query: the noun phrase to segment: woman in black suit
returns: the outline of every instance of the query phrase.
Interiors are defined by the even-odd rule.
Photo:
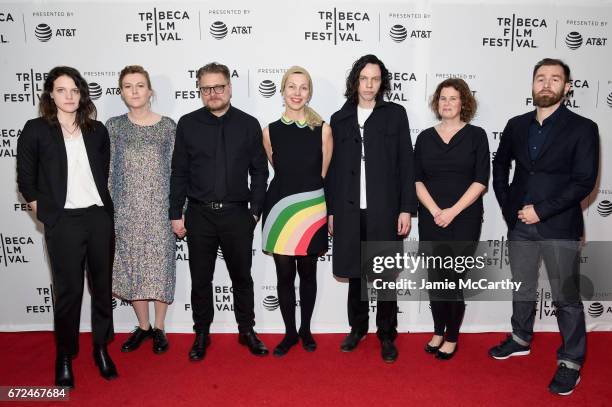
[[[54,321],[57,356],[56,360],[55,381],[56,386],[74,387],[71,358],[78,352],[79,325],[84,279],[83,265],[87,266],[88,280],[91,291],[92,328],[94,347],[93,356],[102,376],[108,380],[117,377],[116,368],[107,351],[107,344],[113,334],[111,278],[113,222],[113,206],[107,186],[110,155],[109,137],[106,128],[95,119],[96,109],[90,98],[87,83],[75,68],[62,66],[51,69],[45,81],[39,104],[39,118],[27,121],[18,142],[17,155],[17,179],[19,190],[43,225],[51,269],[54,299]]]
[[[449,244],[444,243],[432,244],[432,255],[444,257],[450,255],[472,256],[480,235],[483,212],[482,195],[489,184],[490,160],[487,136],[482,128],[469,124],[476,111],[476,102],[465,80],[452,78],[445,80],[438,85],[431,102],[431,107],[440,123],[419,133],[415,147],[415,175],[417,196],[419,200],[419,239],[424,246],[431,242],[456,242]],[[434,321],[434,335],[425,348],[427,352],[435,354],[438,359],[450,359],[456,351],[459,331],[465,308],[462,291],[460,287],[455,290],[429,290],[431,309]],[[428,274],[429,281],[454,281],[457,285],[463,270],[440,269],[429,269]]]

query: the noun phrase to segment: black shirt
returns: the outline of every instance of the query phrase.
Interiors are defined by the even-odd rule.
[[[429,128],[420,133],[417,139],[415,147],[415,180],[423,183],[438,206],[442,209],[451,207],[460,199],[472,183],[476,182],[488,186],[490,170],[490,156],[486,132],[482,128],[467,124],[453,136],[448,144],[443,141],[435,128]],[[482,217],[483,208],[482,201],[482,195],[474,203],[460,213],[460,217]],[[426,208],[419,206],[419,216],[430,216]]]
[[[251,213],[257,216],[261,214],[265,197],[268,175],[268,166],[264,148],[261,128],[257,119],[230,105],[229,109],[222,117],[217,117],[204,107],[181,117],[178,123],[172,162],[172,171],[170,185],[170,206],[169,213],[170,219],[180,219],[186,197],[204,202],[211,201],[238,202],[249,201]],[[220,137],[224,138],[225,157],[221,162],[225,162],[226,194],[221,197],[216,195],[215,190],[216,178],[220,176],[217,157],[217,147]],[[250,174],[250,188],[247,182]]]

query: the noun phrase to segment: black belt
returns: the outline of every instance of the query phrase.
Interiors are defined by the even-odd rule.
[[[224,208],[241,207],[248,207],[248,201],[200,201],[196,199],[189,198],[189,203],[209,209],[215,210],[219,210]]]

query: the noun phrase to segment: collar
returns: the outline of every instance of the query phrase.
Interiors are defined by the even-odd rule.
[[[224,115],[219,117],[210,112],[207,107],[203,107],[198,110],[198,117],[204,122],[213,124],[217,124],[223,121],[226,121],[232,117],[233,111],[236,109],[230,104],[229,108]]]
[[[307,126],[307,124],[306,120],[297,121],[287,118],[284,114],[282,115],[281,116],[281,122],[286,125],[291,125],[295,123],[296,126],[300,128],[303,128]]]
[[[549,125],[556,121],[561,115],[567,111],[567,107],[565,106],[563,102],[561,102],[557,109],[542,122],[542,127]],[[536,108],[533,112],[532,119],[531,118],[532,123],[537,123],[539,126],[539,122],[537,120],[537,110]]]
[[[357,117],[357,108],[358,104],[354,102],[347,100],[337,114],[337,119],[339,120],[347,118],[353,116]],[[389,106],[391,103],[383,100],[381,97],[376,103],[373,110],[375,110]]]

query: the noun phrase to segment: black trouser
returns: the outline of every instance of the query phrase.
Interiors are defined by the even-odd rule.
[[[65,209],[56,224],[51,227],[45,226],[45,237],[52,273],[54,304],[54,318],[56,345],[58,354],[75,355],[78,351],[79,324],[84,282],[84,266],[86,265],[88,283],[91,295],[91,318],[93,341],[95,345],[104,345],[113,337],[112,283],[113,239],[113,219],[102,207],[93,206],[89,208],[77,209]]]
[[[310,326],[312,314],[314,309],[317,289],[317,278],[316,274],[317,266],[317,256],[313,255],[299,256],[294,256],[274,254],[278,284],[277,288],[280,308],[285,327],[286,336],[297,336],[295,312],[296,307],[295,284],[296,274],[299,274],[300,283],[299,287],[301,318],[300,332],[310,332]]]
[[[367,333],[369,325],[369,301],[362,301],[362,282],[366,290],[365,281],[363,277],[357,278],[349,278],[349,283],[347,307],[349,323],[352,331],[363,333]],[[377,329],[377,335],[380,340],[390,339],[394,341],[397,336],[397,301],[377,301],[376,321]],[[360,241],[367,241],[367,210],[360,210]]]
[[[254,301],[253,282],[251,275],[253,233],[256,222],[245,204],[227,206],[217,209],[190,201],[185,217],[189,255],[189,262],[192,285],[191,302],[195,331],[208,334],[214,315],[213,290],[212,284],[218,247],[220,246],[232,283],[234,310],[239,332],[244,333],[249,332],[255,324],[254,317]]]
[[[584,310],[578,291],[579,287],[579,240],[546,240],[537,230],[536,225],[527,225],[519,221],[508,234],[509,246],[509,256],[513,281],[522,283],[518,292],[513,292],[513,311],[511,321],[514,340],[524,345],[528,345],[532,341],[540,261],[541,257],[546,267],[551,289],[553,304],[557,309],[556,314],[558,325],[563,341],[557,352],[558,362],[565,362],[567,366],[579,369],[583,362],[586,350],[586,332]]]

